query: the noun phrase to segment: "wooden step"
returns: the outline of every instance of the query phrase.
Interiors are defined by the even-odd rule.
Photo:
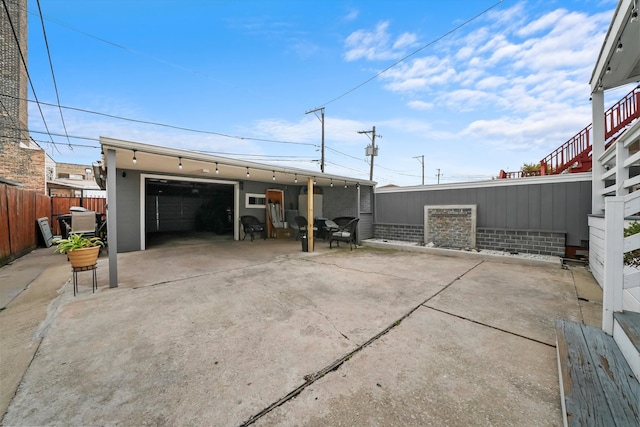
[[[565,425],[572,426],[640,426],[640,385],[612,337],[606,334],[600,329],[564,320],[558,320],[556,324],[558,363],[560,386]]]
[[[640,313],[626,311],[621,313],[620,312],[614,313],[614,324],[613,337],[637,379],[640,379]]]

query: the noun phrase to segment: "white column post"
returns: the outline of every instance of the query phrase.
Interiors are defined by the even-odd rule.
[[[605,218],[604,269],[603,302],[603,312],[602,329],[611,336],[613,332],[613,316],[614,312],[622,310],[623,298],[623,250],[624,238],[623,234],[624,226],[624,197],[619,196],[606,198]]]
[[[592,147],[592,214],[597,215],[603,213],[604,207],[604,196],[601,194],[604,189],[604,182],[601,178],[605,168],[600,163],[599,158],[604,152],[604,91],[595,91],[592,95],[592,133],[591,137]]]

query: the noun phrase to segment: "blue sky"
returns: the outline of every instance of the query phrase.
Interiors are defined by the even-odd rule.
[[[588,81],[616,6],[616,0],[528,0],[384,1],[380,0],[272,1],[159,0],[155,1],[108,0],[40,0],[58,95],[55,91],[36,0],[29,0],[29,71],[39,102],[74,108],[41,107],[45,121],[34,103],[29,104],[29,124],[33,137],[57,162],[90,163],[101,158],[97,138],[104,136],[319,171],[321,123],[309,110],[325,106],[325,173],[369,179],[369,160],[364,154],[370,139],[357,132],[377,128],[379,153],[374,162],[374,179],[381,185],[420,185],[422,164],[415,157],[424,155],[425,184],[436,184],[438,168],[441,183],[489,179],[502,169],[516,171],[525,163],[537,162],[591,122]],[[631,89],[627,87],[605,95],[611,104]],[[170,126],[160,126],[113,118],[81,110]],[[72,136],[46,136],[45,123],[51,133]]]

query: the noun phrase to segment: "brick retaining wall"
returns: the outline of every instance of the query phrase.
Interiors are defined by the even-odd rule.
[[[476,235],[476,249],[483,249],[505,251],[515,251],[525,253],[565,257],[565,233],[556,232],[509,230],[478,228]],[[400,224],[382,224],[376,223],[374,227],[374,239],[392,240],[421,243],[423,242],[424,230],[423,226]]]

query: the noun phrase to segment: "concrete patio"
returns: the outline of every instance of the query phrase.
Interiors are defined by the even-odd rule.
[[[555,343],[554,319],[561,318],[599,325],[600,290],[584,268],[535,267],[487,260],[362,247],[329,250],[327,242],[316,242],[316,253],[301,253],[300,243],[292,240],[242,241],[187,239],[156,246],[146,251],[118,254],[120,287],[108,289],[107,257],[99,259],[99,291],[92,295],[89,274],[80,276],[80,294],[74,298],[65,257],[51,254],[52,249],[40,249],[0,270],[3,288],[29,279],[22,293],[3,291],[2,295],[13,295],[0,315],[2,324],[1,367],[2,383],[3,425],[318,425],[562,425]],[[17,274],[37,256],[40,274]]]

